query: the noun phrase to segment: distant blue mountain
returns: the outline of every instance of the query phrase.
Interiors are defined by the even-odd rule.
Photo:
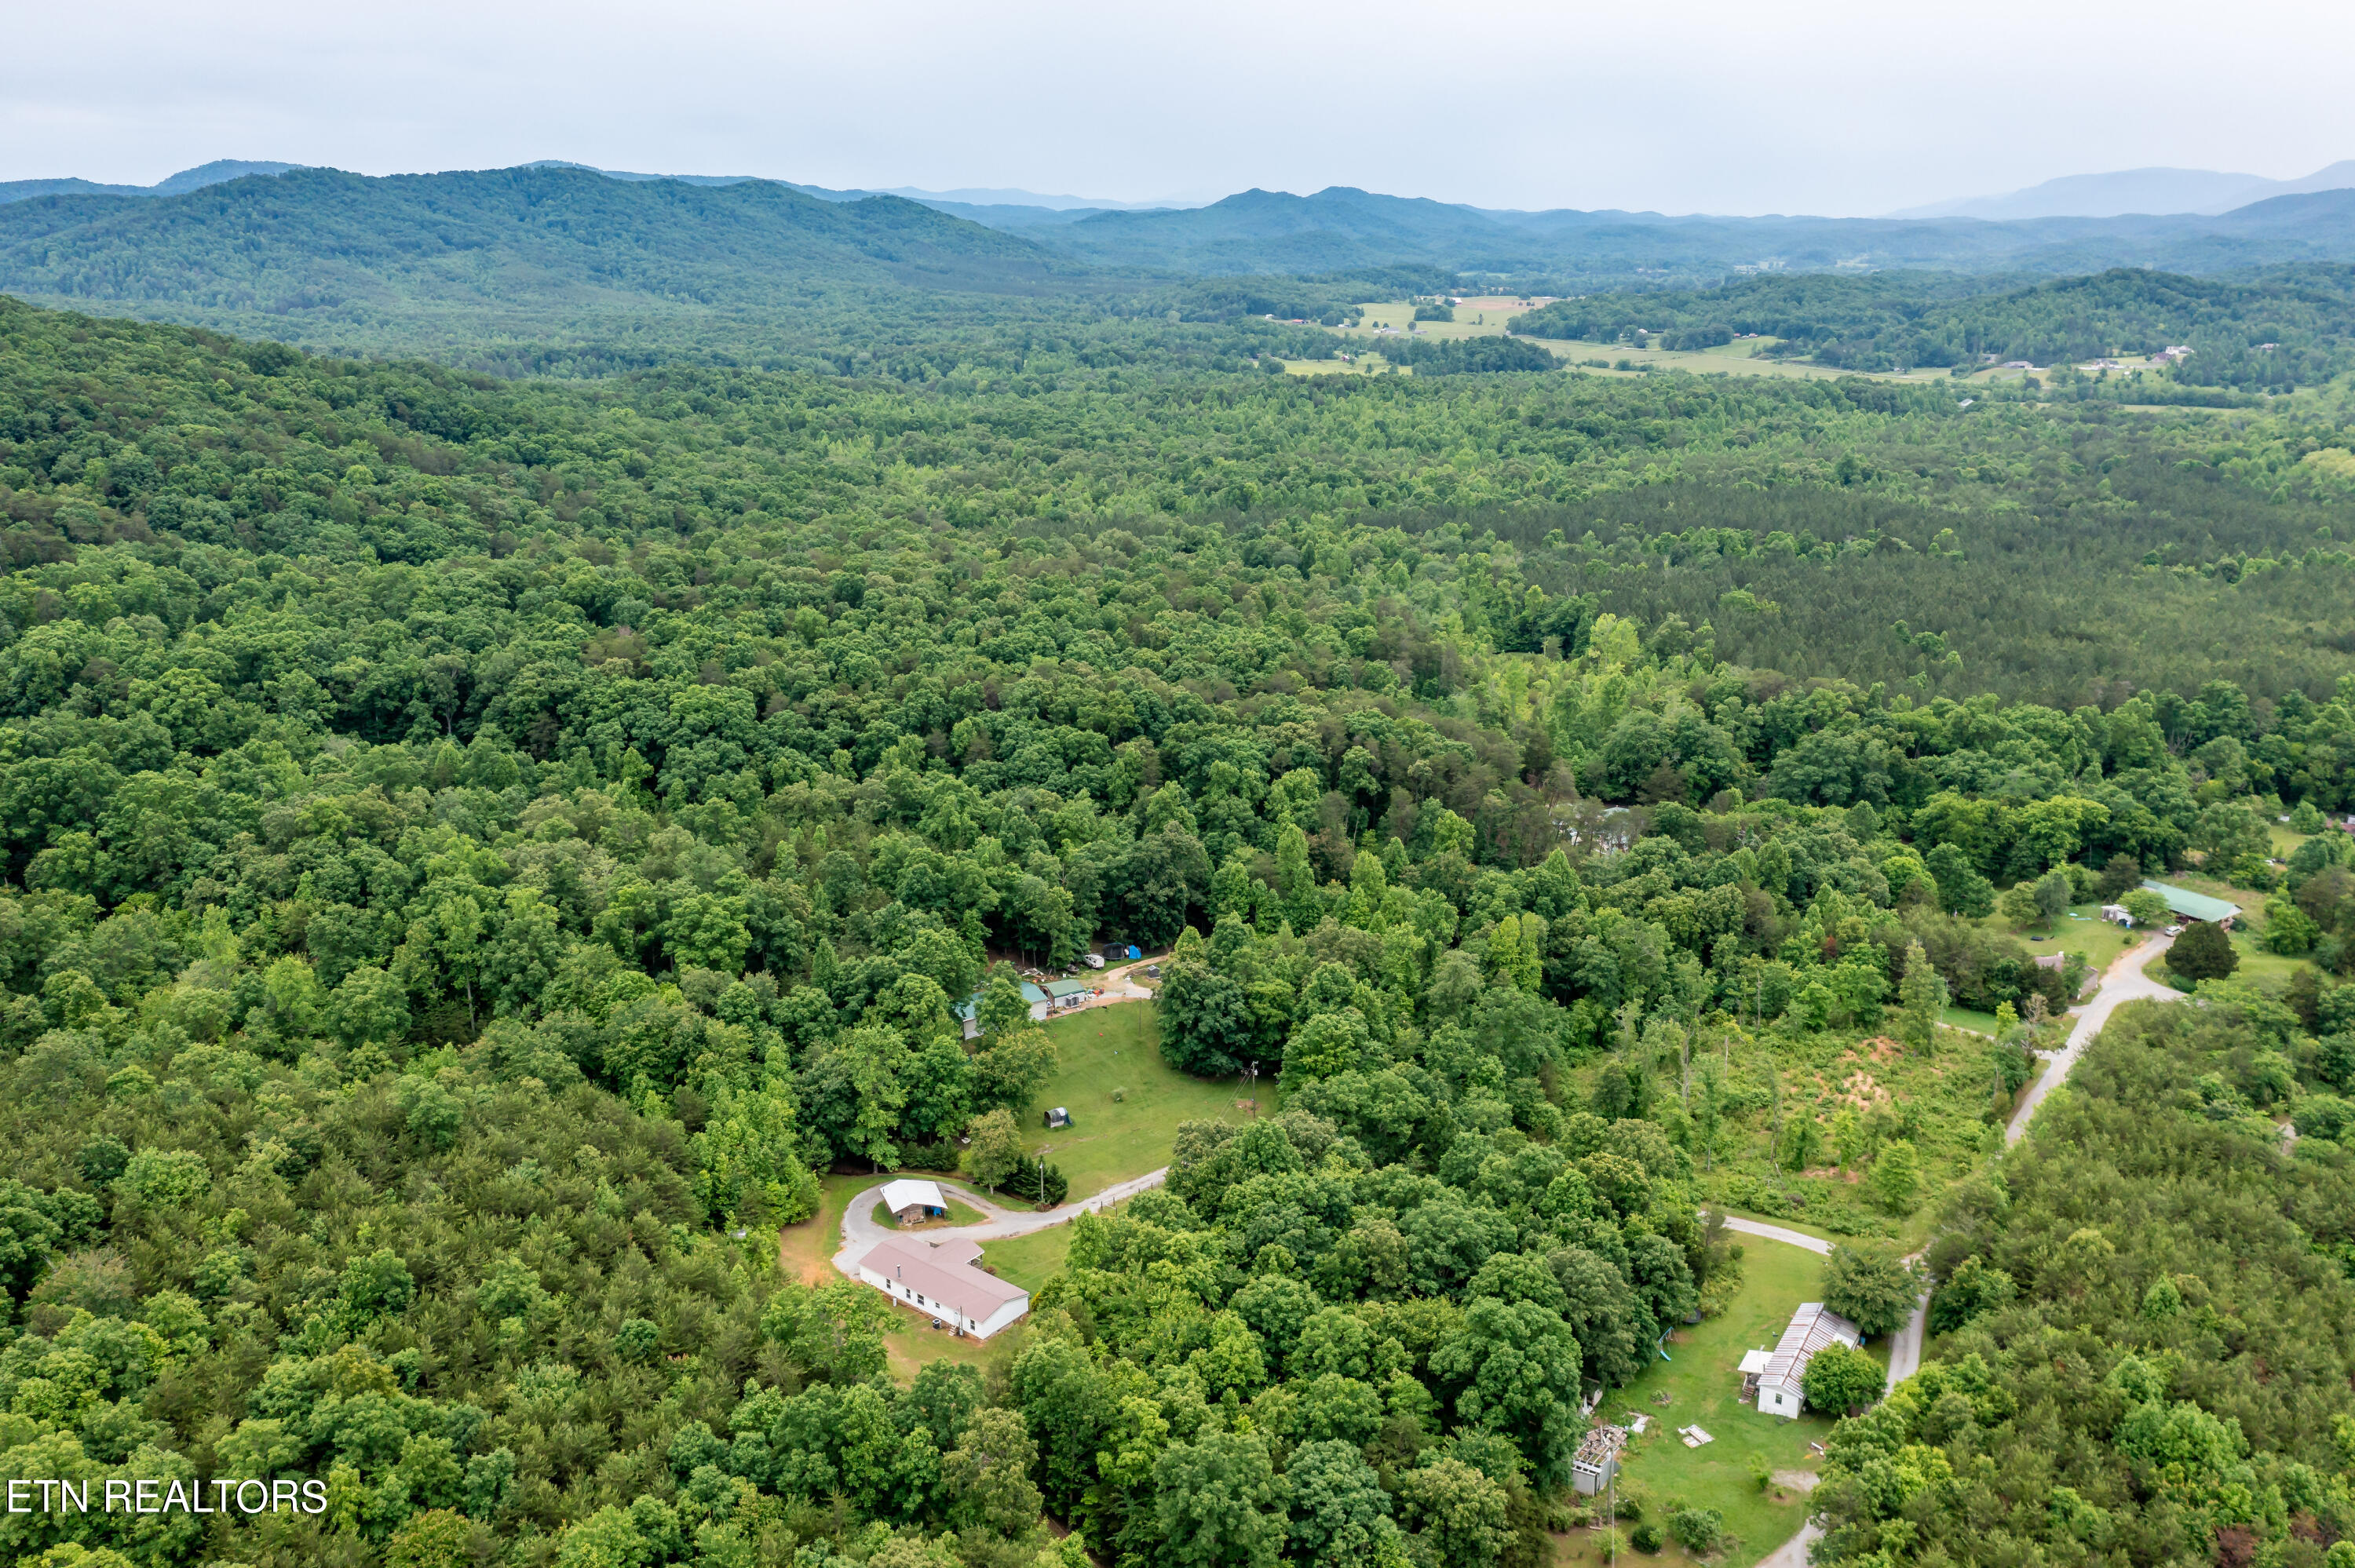
[[[303,166],[292,164],[263,161],[218,160],[177,173],[151,186],[101,184],[72,177],[0,182],[0,204],[48,196],[170,196],[248,175],[275,175]]]
[[[2061,177],[2008,194],[1957,199],[1903,210],[1889,216],[1900,218],[1975,217],[1996,221],[2062,217],[2106,217],[2132,215],[2218,215],[2275,196],[2307,194],[2355,186],[2355,162],[2342,160],[2303,178],[2285,181],[2245,174],[2165,167],[2154,167]]]

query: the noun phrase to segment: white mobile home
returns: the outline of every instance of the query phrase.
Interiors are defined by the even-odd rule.
[[[1817,1352],[1835,1341],[1857,1348],[1862,1337],[1856,1325],[1816,1301],[1801,1304],[1776,1346],[1753,1375],[1750,1371],[1753,1361],[1744,1357],[1744,1376],[1755,1375],[1757,1407],[1762,1413],[1796,1418],[1805,1404],[1802,1380],[1808,1362]]]
[[[967,1239],[954,1236],[935,1245],[911,1236],[888,1237],[869,1250],[855,1266],[857,1276],[900,1304],[929,1314],[962,1332],[985,1339],[1022,1318],[1029,1310],[1028,1292],[984,1271],[978,1265],[981,1245]]]

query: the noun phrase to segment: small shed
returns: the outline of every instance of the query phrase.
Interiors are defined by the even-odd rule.
[[[1756,1403],[1760,1379],[1773,1361],[1773,1351],[1764,1349],[1754,1349],[1744,1352],[1738,1368],[1742,1379],[1741,1397],[1744,1403]]]
[[[927,1219],[944,1217],[946,1213],[946,1200],[940,1187],[934,1181],[909,1179],[899,1179],[886,1183],[883,1188],[883,1203],[898,1222],[903,1224],[920,1223]]]
[[[2034,962],[2037,968],[2057,971],[2064,969],[2066,965],[2066,955],[2062,953],[2034,955]]]
[[[1068,1128],[1072,1124],[1067,1108],[1063,1107],[1056,1107],[1047,1109],[1043,1114],[1043,1124],[1049,1128]]]
[[[1050,1010],[1060,1011],[1080,1006],[1093,995],[1093,988],[1085,982],[1075,980],[1054,980],[1047,983],[1043,990]]]
[[[2131,913],[2121,905],[2108,904],[2101,907],[2100,916],[2103,920],[2126,927],[2132,927],[2135,923]]]
[[[1614,1482],[1619,1467],[1619,1454],[1628,1436],[1625,1427],[1605,1424],[1591,1428],[1582,1438],[1572,1463],[1572,1475],[1574,1489],[1582,1495],[1593,1496],[1601,1493]]]

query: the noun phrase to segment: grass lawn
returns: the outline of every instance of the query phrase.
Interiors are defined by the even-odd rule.
[[[1068,1177],[1073,1202],[1167,1164],[1178,1125],[1188,1119],[1243,1120],[1249,1114],[1235,1106],[1244,1092],[1234,1080],[1206,1081],[1189,1077],[1166,1065],[1159,1054],[1153,1002],[1133,1001],[1089,1008],[1045,1026],[1060,1054],[1060,1068],[1020,1116],[1025,1137]],[[1073,1126],[1050,1131],[1042,1127],[1042,1110],[1058,1106],[1069,1108]],[[1263,1111],[1274,1109],[1273,1079],[1263,1077],[1255,1088]]]
[[[1998,1033],[1998,1022],[1994,1014],[1956,1007],[1949,1007],[1941,1013],[1941,1022],[1948,1027],[1971,1031],[1992,1037]]]
[[[1641,374],[1641,369],[1622,373],[1614,368],[1623,359],[1638,367],[1679,369],[1700,374],[1733,374],[1783,378],[1823,379],[1859,374],[1872,375],[1874,378],[1944,382],[1951,379],[1944,369],[1915,370],[1902,376],[1887,373],[1861,373],[1758,356],[1774,339],[1747,339],[1698,351],[1640,349],[1625,344],[1575,340],[1532,339],[1575,366],[1586,360],[1604,359],[1606,375]],[[1433,342],[1501,335],[1513,317],[1523,313],[1518,308],[1459,306],[1454,322],[1413,322],[1412,302],[1401,301],[1363,302],[1363,320],[1354,328],[1337,329],[1340,335],[1360,341],[1372,337],[1377,327],[1406,332],[1412,324],[1416,335]],[[1314,361],[1287,362],[1287,367],[1302,373],[1316,373]],[[1335,363],[1330,369],[1349,369]]]
[[[2269,952],[2264,948],[2255,932],[2237,927],[2229,935],[2233,948],[2240,955],[2241,964],[2233,978],[2256,983],[2276,990],[2283,988],[2298,970],[2312,967],[2308,959],[2287,957]],[[2261,916],[2255,924],[2263,925]]]
[[[1027,1235],[989,1241],[984,1244],[984,1258],[1003,1277],[1035,1294],[1050,1277],[1062,1268],[1073,1236],[1071,1224],[1065,1223]]]
[[[1629,1410],[1652,1416],[1652,1427],[1625,1450],[1619,1487],[1642,1498],[1646,1520],[1663,1520],[1678,1507],[1716,1509],[1738,1542],[1712,1560],[1722,1568],[1745,1568],[1796,1532],[1806,1515],[1805,1498],[1794,1489],[1759,1489],[1751,1471],[1760,1458],[1773,1470],[1814,1472],[1821,1460],[1806,1446],[1828,1436],[1833,1422],[1811,1414],[1794,1421],[1764,1414],[1740,1400],[1739,1358],[1749,1349],[1773,1346],[1801,1301],[1819,1298],[1823,1261],[1818,1255],[1785,1245],[1745,1236],[1742,1286],[1725,1314],[1672,1334],[1667,1348],[1670,1361],[1657,1361],[1628,1387],[1612,1391],[1598,1408],[1597,1416],[1619,1422]],[[1699,1448],[1686,1448],[1674,1429],[1689,1425],[1703,1426],[1716,1441]],[[1690,1562],[1673,1542],[1661,1552],[1661,1561]],[[1573,1552],[1595,1553],[1594,1545],[1573,1536]]]
[[[1382,356],[1361,350],[1357,352],[1354,360],[1287,360],[1283,362],[1288,374],[1309,376],[1346,374],[1375,375],[1393,373],[1394,367]],[[1398,374],[1411,374],[1411,370],[1398,370]]]
[[[2147,937],[2148,932],[2139,932],[2100,919],[2097,903],[2075,906],[2070,913],[2085,918],[2062,918],[2053,940],[2030,944],[2039,952],[2063,950],[2080,954],[2095,972],[2102,971],[2124,951]]]
[[[876,1224],[887,1229],[915,1231],[949,1228],[981,1223],[985,1217],[976,1210],[953,1197],[947,1197],[945,1218],[931,1218],[903,1226],[896,1221],[889,1209],[879,1200],[871,1209],[870,1217]]]
[[[891,1326],[884,1335],[889,1373],[896,1383],[908,1386],[923,1365],[941,1360],[975,1365],[986,1371],[994,1361],[1010,1360],[1020,1326],[1002,1331],[988,1340],[957,1336],[946,1329],[932,1330],[929,1315],[902,1304],[894,1304]]]

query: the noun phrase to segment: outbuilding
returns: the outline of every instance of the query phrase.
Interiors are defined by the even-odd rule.
[[[917,1224],[928,1219],[946,1217],[946,1199],[937,1182],[913,1179],[898,1179],[886,1183],[882,1190],[884,1206],[900,1224]]]
[[[2242,912],[2241,907],[2230,902],[2171,885],[2146,880],[2141,887],[2162,896],[2171,913],[2183,919],[2218,924],[2229,931]]]
[[[855,1266],[856,1276],[900,1304],[931,1316],[963,1334],[986,1339],[1019,1319],[1029,1310],[1028,1292],[978,1267],[981,1245],[964,1237],[951,1237],[932,1245],[920,1237],[894,1237],[877,1244]]]
[[[1817,1302],[1806,1302],[1799,1307],[1777,1344],[1756,1374],[1756,1403],[1760,1412],[1796,1419],[1805,1406],[1802,1382],[1807,1364],[1820,1350],[1835,1342],[1859,1347],[1862,1336],[1855,1324]],[[1745,1377],[1750,1360],[1744,1357]]]

